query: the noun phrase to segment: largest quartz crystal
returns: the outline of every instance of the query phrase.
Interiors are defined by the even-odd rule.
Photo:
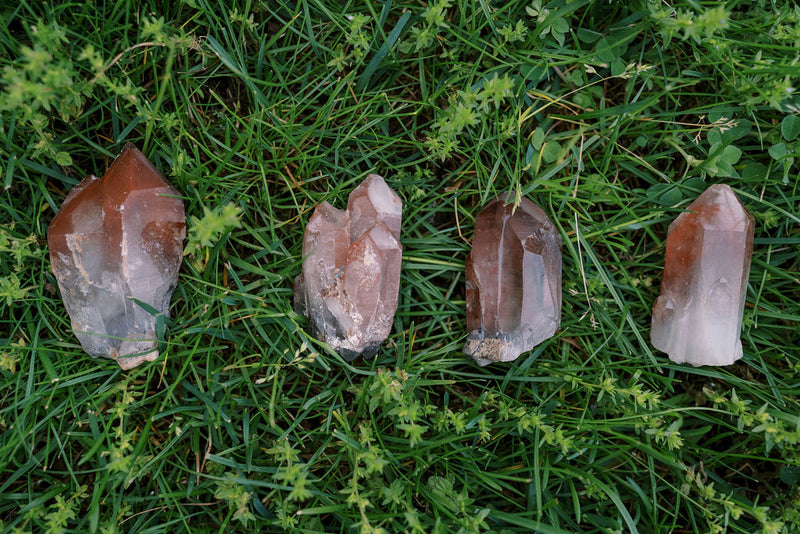
[[[466,261],[466,296],[467,328],[471,330],[463,351],[482,365],[497,362],[511,361],[553,335],[559,326],[561,309],[561,239],[555,227],[543,210],[524,197],[516,208],[499,198],[490,203],[476,218],[472,251]]]
[[[168,317],[170,297],[176,285],[186,227],[183,203],[178,192],[133,144],[126,145],[101,180],[91,174],[72,190],[49,227],[48,240],[52,267],[75,333],[84,349],[93,357],[107,357],[116,360],[124,370],[157,358],[156,317],[135,299]]]
[[[651,340],[654,347],[667,353],[672,361],[696,365],[730,365],[743,356],[740,334],[753,244],[753,219],[728,185],[718,184],[710,187],[673,221],[668,230],[664,271],[660,295],[654,304],[651,331]]]
[[[398,196],[379,175],[371,174],[350,194],[346,212],[324,202],[317,207],[306,228],[303,245],[303,272],[295,279],[295,301],[298,311],[308,315],[315,336],[326,342],[349,361],[360,355],[367,357],[375,355],[390,332],[398,301],[402,248],[399,241],[401,227],[402,203]]]

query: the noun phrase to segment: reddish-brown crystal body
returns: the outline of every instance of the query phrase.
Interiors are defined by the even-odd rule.
[[[554,226],[543,210],[526,198],[522,198],[517,208],[501,199],[493,200],[476,218],[472,251],[466,261],[466,299],[467,327],[470,332],[463,351],[482,365],[502,361],[511,361],[553,335],[560,324],[561,298],[561,239]]]
[[[144,155],[133,144],[127,144],[103,177],[88,176],[70,192],[49,227],[48,235],[51,263],[76,335],[84,349],[93,357],[103,356],[114,359],[124,368],[131,368],[144,361],[154,360],[158,356],[154,316],[132,300],[138,300],[168,316],[169,300],[176,283],[182,256],[182,242],[185,235],[185,219],[183,203],[178,193]]]
[[[753,244],[754,220],[728,185],[718,184],[710,187],[670,224],[667,240],[664,271],[660,295],[654,304],[651,328],[651,341],[656,348],[667,353],[673,361],[695,365],[729,365],[743,356],[740,335]]]
[[[398,299],[402,248],[399,242],[402,210],[402,201],[380,176],[371,174],[350,195],[346,211],[338,210],[325,201],[317,207],[306,228],[303,246],[303,273],[295,279],[295,300],[298,310],[308,315],[315,336],[327,343],[348,360],[360,355],[371,357],[390,333]]]

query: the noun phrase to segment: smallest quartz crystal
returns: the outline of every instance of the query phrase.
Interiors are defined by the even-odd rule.
[[[651,329],[651,340],[654,347],[667,353],[672,361],[694,365],[730,365],[743,356],[740,336],[754,236],[753,219],[728,185],[718,184],[710,187],[688,206],[688,211],[680,214],[671,224],[668,231],[664,271],[660,295],[654,304]]]
[[[472,251],[466,262],[466,299],[467,327],[470,331],[463,351],[482,366],[494,362],[512,361],[554,334],[559,326],[561,309],[561,239],[555,227],[543,210],[526,198],[522,198],[517,208],[499,198],[486,206],[476,219]]]
[[[295,306],[298,312],[308,315],[314,335],[329,345],[346,359],[351,360],[360,355],[373,357],[390,333],[398,301],[402,248],[399,242],[401,227],[402,201],[379,175],[371,174],[350,194],[346,212],[324,202],[316,208],[306,228],[303,245],[303,272],[295,279]]]

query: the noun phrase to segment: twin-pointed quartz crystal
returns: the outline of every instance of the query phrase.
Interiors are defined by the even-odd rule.
[[[359,355],[374,356],[390,332],[398,301],[402,248],[399,242],[401,227],[402,201],[379,175],[371,174],[350,194],[346,211],[338,210],[325,201],[316,208],[306,228],[303,245],[303,272],[295,279],[295,302],[298,312],[308,314],[314,335],[350,360]]]
[[[186,227],[183,203],[178,192],[137,148],[128,143],[101,179],[90,174],[70,192],[49,227],[48,240],[52,267],[75,333],[85,351],[93,357],[106,357],[116,360],[124,370],[157,358],[156,316],[146,306],[168,317],[170,297],[175,287],[182,258],[182,245]]]
[[[667,238],[665,263],[660,295],[654,304],[651,331],[651,340],[654,347],[667,353],[672,361],[696,365],[731,365],[743,355],[740,336],[753,243],[753,219],[728,185],[718,184],[710,187],[688,206],[688,211],[681,214],[670,225]]]
[[[530,350],[555,333],[560,324],[561,304],[561,239],[555,227],[543,210],[526,198],[522,198],[517,208],[498,198],[490,203],[478,216],[475,223],[472,251],[466,261],[466,304],[468,337],[463,351],[481,365],[515,360],[519,355]]]

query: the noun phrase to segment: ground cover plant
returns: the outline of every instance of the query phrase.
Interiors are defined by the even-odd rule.
[[[162,1],[107,0],[94,2],[5,2],[0,5],[0,344],[0,526],[8,532],[576,532],[800,532],[800,214],[800,100],[797,96],[800,10],[790,1],[469,1],[440,0]],[[46,228],[67,192],[88,173],[101,174],[126,141],[135,142],[184,195],[189,221],[185,258],[159,360],[123,373],[114,362],[87,358],[71,332],[47,258]],[[347,363],[309,336],[308,321],[292,312],[292,280],[300,271],[303,226],[322,199],[342,208],[348,193],[369,172],[380,172],[404,200],[403,275],[394,332],[374,360]],[[732,185],[757,222],[742,336],[745,357],[730,368],[695,368],[674,364],[648,345],[649,311],[658,293],[667,225],[712,182]],[[564,307],[560,332],[512,364],[478,368],[464,357],[464,265],[475,215],[491,198],[507,190],[531,198],[551,216],[564,238]]]

